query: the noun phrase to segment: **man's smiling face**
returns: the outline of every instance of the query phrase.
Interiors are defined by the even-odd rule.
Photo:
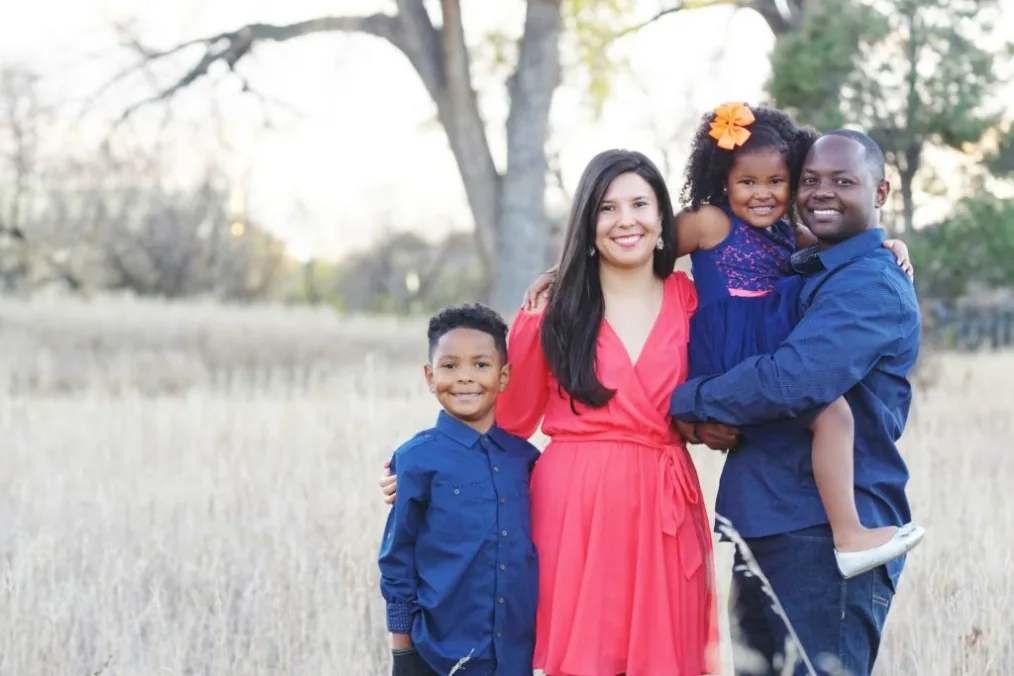
[[[797,209],[804,223],[826,247],[879,225],[879,210],[885,202],[890,186],[867,155],[867,151],[860,142],[844,136],[826,135],[816,141],[808,154],[801,174],[797,196]]]

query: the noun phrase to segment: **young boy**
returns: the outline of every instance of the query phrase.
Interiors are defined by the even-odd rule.
[[[442,407],[434,427],[420,432],[394,452],[390,471],[397,477],[398,496],[389,514],[380,551],[381,592],[387,604],[387,628],[392,633],[393,676],[447,676],[460,662],[465,675],[532,676],[538,577],[537,555],[530,536],[529,475],[540,452],[526,441],[495,426],[496,400],[509,383],[505,322],[497,313],[479,304],[446,308],[429,320],[429,361],[424,367],[426,381]]]

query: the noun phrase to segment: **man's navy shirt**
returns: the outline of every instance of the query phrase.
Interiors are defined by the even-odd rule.
[[[904,430],[911,402],[911,387],[906,377],[915,364],[920,344],[921,318],[913,286],[890,251],[883,247],[884,231],[879,227],[852,237],[820,252],[815,245],[793,255],[793,266],[805,279],[800,297],[801,320],[775,353],[751,357],[722,375],[693,379],[676,389],[671,399],[671,415],[688,423],[711,420],[742,427],[741,445],[727,455],[716,502],[716,512],[728,518],[740,534],[748,538],[780,534],[828,522],[816,488],[811,465],[812,434],[797,416],[817,410],[844,395],[853,412],[855,429],[854,464],[857,511],[866,527],[901,525],[911,519],[905,488],[910,474],[895,444]],[[890,563],[887,571],[896,585],[904,557]]]
[[[538,581],[538,559],[531,538],[529,475],[540,452],[530,443],[494,425],[485,435],[441,411],[434,428],[421,432],[394,452],[390,469],[397,478],[397,497],[389,514],[380,551],[381,591],[387,603],[387,625],[390,632],[410,634],[418,652],[438,673],[448,673],[462,658],[469,657],[465,674],[532,675]]]

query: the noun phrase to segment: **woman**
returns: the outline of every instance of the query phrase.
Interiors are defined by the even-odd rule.
[[[641,153],[612,149],[595,156],[582,174],[570,216],[554,294],[548,305],[518,312],[510,333],[509,352],[515,375],[497,407],[497,425],[526,439],[540,427],[551,440],[537,464],[531,481],[533,537],[540,556],[539,600],[534,667],[551,676],[669,676],[717,673],[718,630],[710,528],[698,478],[682,439],[669,427],[669,394],[685,379],[689,320],[698,303],[692,282],[682,272],[675,272],[676,234],[670,195],[656,166]]]
[[[498,403],[497,424],[520,437],[530,437],[539,425],[550,440],[532,476],[533,537],[540,557],[540,587],[535,666],[550,675],[652,676],[715,673],[718,636],[710,529],[698,478],[683,442],[670,427],[667,408],[672,390],[685,379],[689,319],[698,304],[693,285],[684,273],[673,271],[677,251],[670,196],[658,169],[640,153],[612,150],[594,157],[581,178],[570,218],[554,295],[544,311],[520,311],[512,324],[510,348],[515,377]]]

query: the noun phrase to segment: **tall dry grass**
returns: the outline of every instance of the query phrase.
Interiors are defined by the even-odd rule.
[[[421,382],[424,327],[419,321],[371,320],[340,321],[325,312],[106,301],[89,304],[0,302],[0,675],[69,674],[382,674],[389,670],[375,560],[385,509],[375,483],[380,463],[401,440],[432,421],[437,409]],[[1014,396],[1014,355],[944,356],[930,365],[936,383],[921,388],[903,448],[912,468],[911,496],[916,515],[930,530],[926,542],[912,555],[890,618],[878,672],[884,674],[1014,674],[1013,590],[1010,540],[1014,522],[1014,458],[1010,439]],[[722,457],[694,448],[709,500],[714,494]],[[724,598],[731,561],[729,545],[718,545],[718,569]]]

